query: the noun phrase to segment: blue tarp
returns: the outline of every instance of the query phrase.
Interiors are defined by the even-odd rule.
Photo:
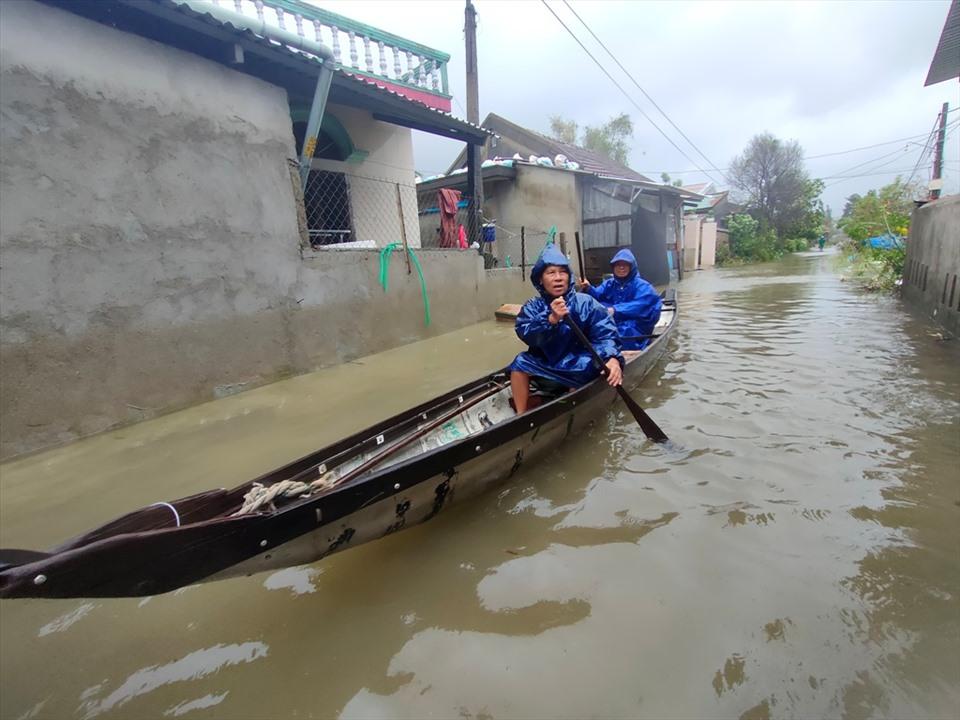
[[[903,239],[889,234],[882,235],[870,238],[866,241],[869,246],[873,248],[888,250],[895,248],[903,247]]]

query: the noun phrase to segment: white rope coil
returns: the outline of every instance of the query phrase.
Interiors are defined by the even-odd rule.
[[[285,480],[270,486],[265,486],[260,483],[254,483],[250,490],[244,496],[243,506],[231,516],[237,516],[252,513],[264,508],[269,511],[275,511],[276,507],[273,502],[277,497],[293,498],[307,495],[332,488],[336,482],[336,477],[332,471],[309,483],[289,480]]]

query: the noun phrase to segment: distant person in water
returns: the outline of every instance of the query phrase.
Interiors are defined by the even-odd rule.
[[[579,387],[598,377],[600,373],[587,349],[583,347],[564,319],[568,314],[584,333],[609,371],[607,382],[612,386],[621,385],[623,359],[620,351],[616,327],[605,308],[590,296],[575,291],[569,261],[558,248],[550,244],[533,266],[530,278],[539,295],[526,302],[517,317],[515,326],[517,335],[530,348],[518,355],[509,367],[513,400],[517,413],[524,413],[530,406],[530,377],[542,378],[553,384],[568,388]]]
[[[614,320],[621,338],[651,335],[660,317],[662,306],[662,300],[652,285],[639,276],[635,257],[629,249],[622,249],[612,258],[611,263],[614,277],[606,280],[595,289],[584,277],[579,286],[580,291],[589,294],[603,305]],[[651,341],[647,340],[621,340],[624,350],[640,350]]]
[[[822,234],[818,239],[818,243],[819,249],[821,252],[825,249],[824,248],[826,241],[826,234]]]

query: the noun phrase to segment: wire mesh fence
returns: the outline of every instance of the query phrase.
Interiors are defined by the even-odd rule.
[[[314,248],[333,246],[357,248],[370,248],[383,247],[394,242],[407,242],[414,247],[418,246],[417,198],[415,185],[388,179],[322,170],[311,170],[304,192],[304,207],[310,244]]]

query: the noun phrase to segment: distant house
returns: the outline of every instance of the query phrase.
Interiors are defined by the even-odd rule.
[[[379,285],[380,248],[393,242],[420,246],[411,129],[479,145],[489,136],[483,129],[450,115],[446,54],[295,0],[204,3],[194,0],[0,1],[0,267],[0,457],[76,438],[288,374],[302,372],[462,326],[489,314],[480,259],[469,253],[435,252],[421,260],[435,304],[427,329],[419,279],[396,260],[389,296]],[[322,117],[312,161],[300,157],[306,121],[313,109]],[[448,280],[466,274],[479,278],[467,291]]]
[[[644,276],[655,284],[666,284],[677,265],[683,203],[698,202],[702,196],[659,183],[623,165],[590,150],[556,140],[516,124],[496,114],[488,114],[482,126],[496,135],[487,139],[481,151],[484,196],[483,217],[496,225],[496,241],[491,253],[500,264],[530,264],[542,247],[549,228],[555,226],[562,235],[561,244],[575,258],[575,236],[579,234],[586,262],[585,273],[593,282],[609,271],[608,261],[621,247],[633,248]],[[465,189],[465,151],[454,160],[445,176],[427,179],[418,185],[421,220],[421,243],[429,243],[437,236],[437,191],[445,187]]]
[[[714,266],[717,248],[730,244],[726,219],[731,215],[742,211],[743,207],[732,202],[729,197],[729,191],[717,191],[712,181],[682,187],[686,190],[703,195],[702,199],[694,205],[686,208],[684,216],[684,258],[683,269],[689,270]]]

